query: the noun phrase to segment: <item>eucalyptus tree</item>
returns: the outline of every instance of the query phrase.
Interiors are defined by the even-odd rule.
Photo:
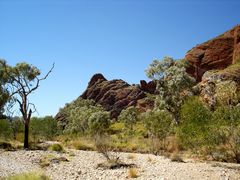
[[[183,60],[178,60],[176,61],[172,58],[168,57],[164,57],[163,60],[159,61],[160,60],[154,60],[146,71],[147,76],[151,79],[156,80],[157,80],[157,85],[158,95],[155,102],[155,109],[160,109],[165,110],[171,114],[174,120],[178,123],[179,121],[179,114],[180,108],[187,96],[191,95],[191,91],[190,90],[194,83],[195,83],[195,79],[191,77],[191,76],[187,74],[186,69],[187,63]]]
[[[9,96],[8,92],[4,89],[1,87],[5,84],[3,83],[1,83],[0,90],[0,118],[2,118],[3,117],[4,107],[8,100]]]
[[[49,75],[52,71],[54,67],[54,63],[52,67],[49,71],[48,71],[46,75],[42,77],[40,77],[41,73],[39,69],[38,68],[34,66],[24,62],[20,63],[18,63],[14,66],[11,66],[7,64],[5,60],[0,60],[0,72],[1,76],[5,83],[1,85],[1,89],[2,88],[8,92],[8,94],[10,102],[14,104],[17,103],[18,106],[24,122],[24,148],[29,148],[29,125],[32,113],[36,111],[35,105],[29,101],[29,96],[35,91],[39,88],[40,84],[41,81],[46,80]]]

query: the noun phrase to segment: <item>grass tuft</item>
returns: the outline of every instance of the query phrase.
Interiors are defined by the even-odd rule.
[[[64,151],[64,147],[63,149],[62,145],[58,144],[54,144],[52,145],[47,149],[52,151],[63,152]]]
[[[173,162],[177,162],[184,163],[183,159],[181,157],[178,153],[174,153],[173,155],[172,153],[171,160]]]
[[[74,141],[72,144],[73,147],[77,150],[84,150],[82,151],[94,150],[94,147],[85,143],[84,143],[81,141]]]
[[[42,156],[39,162],[39,166],[40,164],[41,168],[44,168],[50,166],[50,165],[55,163],[56,164],[63,162],[68,162],[69,160],[65,157],[56,157],[56,156],[52,154],[50,154]]]
[[[135,168],[130,168],[128,172],[128,177],[131,178],[138,178],[139,177],[137,173],[137,169]]]
[[[6,178],[6,180],[50,180],[44,173],[40,172],[33,172],[29,173],[25,173],[11,176]]]

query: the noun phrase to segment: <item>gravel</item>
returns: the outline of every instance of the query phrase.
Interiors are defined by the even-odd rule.
[[[92,151],[68,150],[64,153],[60,153],[48,151],[30,151],[20,150],[11,152],[5,151],[0,151],[0,177],[5,177],[14,174],[35,171],[42,171],[53,180],[69,180],[73,179],[94,180],[120,180],[129,179],[128,174],[129,168],[123,168],[112,170],[108,170],[97,168],[97,165],[105,161],[104,157],[99,153]],[[193,160],[185,160],[185,163],[172,162],[167,158],[160,156],[156,156],[149,154],[140,154],[118,153],[122,162],[136,165],[138,179],[145,180],[185,180],[189,179],[214,180],[240,179],[240,165],[234,164],[219,163],[209,162],[196,162]],[[51,163],[49,167],[41,168],[39,165],[39,160],[44,156],[50,156],[48,155],[59,157],[66,157],[70,162]]]

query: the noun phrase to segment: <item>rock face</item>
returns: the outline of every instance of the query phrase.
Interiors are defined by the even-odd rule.
[[[237,26],[221,35],[217,37],[202,44],[198,45],[186,53],[185,59],[189,62],[190,66],[188,67],[187,72],[197,79],[197,81],[201,81],[203,74],[207,71],[215,69],[218,70],[224,69],[228,67],[229,65],[234,64],[238,62],[240,62],[240,25],[237,25]]]
[[[109,81],[101,74],[95,74],[91,79],[85,92],[80,96],[84,99],[91,99],[100,104],[104,107],[104,109],[111,112],[111,117],[116,118],[120,113],[124,109],[130,106],[135,106],[139,109],[143,111],[147,109],[152,108],[154,103],[150,100],[146,98],[146,93],[155,93],[156,87],[156,82],[151,82],[147,83],[146,81],[141,81],[141,85],[130,85],[121,79],[117,79]]]

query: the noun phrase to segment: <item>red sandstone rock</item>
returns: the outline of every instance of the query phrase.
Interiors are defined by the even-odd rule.
[[[120,79],[108,81],[102,74],[95,74],[91,79],[86,90],[81,96],[84,99],[91,99],[98,103],[102,105],[104,109],[111,112],[111,118],[115,118],[119,115],[122,110],[130,106],[137,106],[140,110],[153,108],[154,103],[149,101],[144,101],[145,96],[146,98],[146,93],[154,93],[156,89],[156,84],[155,82],[151,82],[147,83],[146,81],[141,81],[141,86],[137,85],[130,85],[124,81]],[[143,101],[138,101],[141,100]]]
[[[215,69],[220,70],[218,69],[223,69],[229,66],[229,65],[237,63],[240,59],[240,25],[237,25],[237,26],[221,35],[217,37],[202,44],[198,45],[186,53],[185,59],[189,62],[190,66],[187,68],[187,72],[191,74],[193,76],[199,81],[201,81],[202,76],[206,71]]]

